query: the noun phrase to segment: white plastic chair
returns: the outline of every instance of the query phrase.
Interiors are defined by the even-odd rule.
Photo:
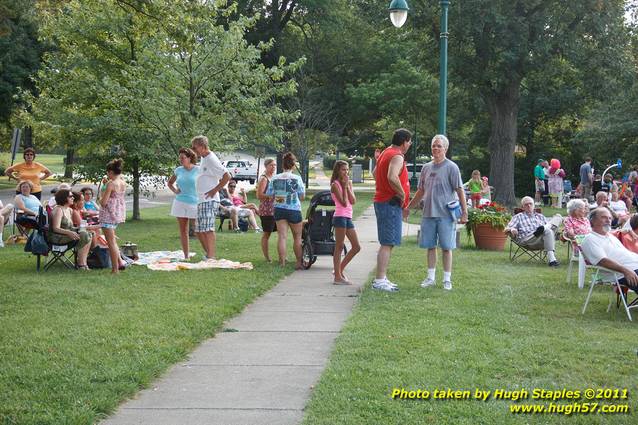
[[[590,288],[581,313],[584,314],[588,305],[590,299],[595,285],[611,285],[617,296],[617,307],[620,307],[621,300],[626,313],[630,321],[633,321],[630,310],[638,307],[638,297],[634,299],[631,303],[627,303],[627,295],[630,292],[634,291],[627,286],[620,284],[616,272],[600,266],[591,265],[584,254],[581,249],[580,257],[583,262],[587,264],[587,267],[593,268],[595,271],[591,279]],[[607,308],[607,312],[611,310],[612,299],[610,293],[610,300]],[[623,290],[623,287],[627,289],[627,294]],[[602,273],[607,274],[604,279]]]

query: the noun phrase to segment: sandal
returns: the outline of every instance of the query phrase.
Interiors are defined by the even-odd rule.
[[[81,270],[88,271],[91,269],[87,266],[89,265],[78,265],[76,266],[77,270]]]
[[[335,285],[351,285],[352,283],[350,281],[344,280],[334,280],[333,283]]]

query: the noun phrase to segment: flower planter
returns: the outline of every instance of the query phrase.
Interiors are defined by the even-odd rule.
[[[501,229],[494,228],[490,223],[480,223],[473,226],[472,231],[477,248],[481,249],[499,251],[503,251],[507,238],[507,234]]]

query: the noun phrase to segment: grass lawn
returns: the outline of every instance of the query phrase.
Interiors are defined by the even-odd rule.
[[[576,283],[566,284],[566,253],[563,245],[558,249],[563,265],[556,270],[543,264],[511,264],[505,252],[480,251],[467,244],[467,239],[462,236],[463,248],[455,252],[453,275],[454,289],[450,293],[442,290],[440,261],[436,287],[425,289],[418,287],[426,273],[424,250],[418,249],[414,236],[393,252],[388,275],[402,289],[397,293],[389,294],[365,288],[353,313],[338,339],[327,368],[315,389],[303,424],[524,424],[561,423],[582,424],[597,423],[636,424],[635,412],[638,389],[635,370],[637,325],[628,321],[623,310],[606,312],[609,288],[596,290],[585,315],[580,313],[587,291],[577,289]],[[459,389],[506,390],[526,389],[531,397],[521,403],[532,403],[531,394],[534,388],[550,390],[600,388],[628,388],[629,399],[615,402],[631,406],[629,414],[574,414],[568,418],[559,414],[514,415],[509,412],[510,401],[489,399],[484,402],[473,400],[391,400],[393,387],[411,390]],[[611,400],[587,400],[583,398],[575,402],[615,403]]]
[[[51,170],[55,174],[64,174],[64,155],[46,154],[37,154],[36,161],[41,163]],[[17,183],[14,179],[9,181],[5,175],[0,178],[0,189],[15,188]],[[10,153],[0,153],[0,162],[3,166],[3,168],[8,168],[11,162]],[[14,164],[16,164],[24,161],[20,153],[17,153]],[[50,178],[47,182],[52,181]]]
[[[238,313],[256,297],[268,290],[293,269],[294,260],[284,269],[263,261],[259,246],[260,235],[255,233],[237,234],[225,231],[218,234],[218,256],[239,261],[252,261],[255,270],[212,270],[173,272],[154,272],[137,265],[112,278],[108,271],[73,272],[58,268],[38,275],[35,271],[35,258],[23,252],[23,245],[0,248],[0,268],[2,275],[0,287],[0,424],[85,424],[97,422],[113,411],[120,402],[148,385],[171,365],[183,359],[199,343],[219,331],[223,322]],[[180,249],[176,220],[168,216],[169,206],[143,210],[143,222],[126,222],[117,232],[123,242],[129,240],[137,243],[141,251]],[[371,202],[371,194],[362,194],[354,212],[359,215]],[[276,236],[271,241],[271,255],[276,255]],[[192,250],[202,253],[198,242],[192,239]],[[292,260],[293,254],[290,247],[287,256]]]

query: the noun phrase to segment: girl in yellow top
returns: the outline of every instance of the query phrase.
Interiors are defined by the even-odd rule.
[[[41,181],[52,175],[51,171],[46,167],[40,163],[34,161],[36,154],[34,148],[26,148],[23,154],[24,162],[10,167],[5,170],[5,175],[20,181],[26,180],[31,182],[33,186],[31,194],[38,198],[40,201],[42,188],[41,185]],[[21,193],[17,191],[16,194]]]
[[[472,203],[472,207],[476,208],[480,205],[480,201],[482,197],[483,186],[481,178],[480,170],[475,170],[472,172],[472,176],[469,181],[465,183],[470,191],[470,196]]]

